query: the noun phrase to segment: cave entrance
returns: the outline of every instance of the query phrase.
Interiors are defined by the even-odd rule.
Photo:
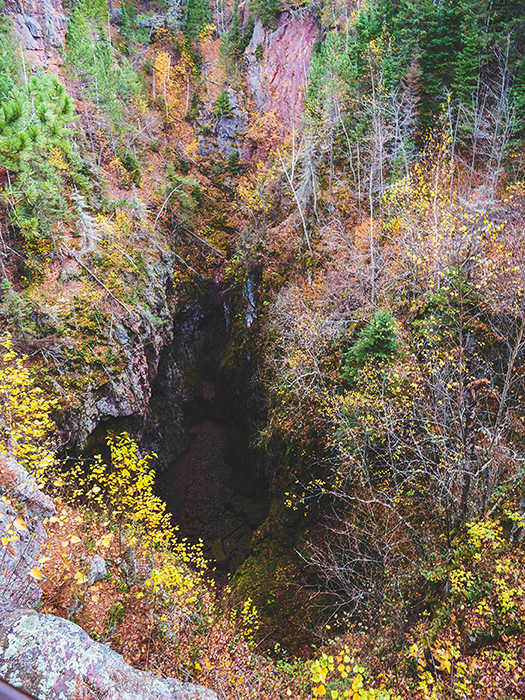
[[[203,539],[205,556],[213,561],[219,579],[223,580],[226,574],[233,573],[248,556],[253,532],[265,519],[268,509],[267,493],[260,482],[250,477],[246,465],[235,463],[232,453],[244,438],[242,426],[222,423],[212,418],[192,425],[188,430],[188,448],[181,456],[174,460],[168,470],[157,477],[156,490],[163,498],[173,516],[173,522],[179,526],[179,534],[193,542]]]
[[[178,365],[177,376],[187,383],[182,404],[183,446],[156,477],[155,491],[166,503],[174,524],[179,527],[179,535],[194,543],[203,540],[205,557],[213,561],[215,579],[223,584],[248,556],[253,532],[264,522],[269,510],[268,486],[262,474],[260,455],[253,448],[253,396],[249,394],[250,384],[245,371],[225,373],[223,360],[229,340],[226,316],[222,295],[214,284],[175,321],[174,345],[167,354],[157,380],[157,396],[164,391],[162,403],[168,423],[173,412],[166,394],[165,376],[173,376],[173,366]],[[180,421],[172,425],[174,434],[180,428]]]

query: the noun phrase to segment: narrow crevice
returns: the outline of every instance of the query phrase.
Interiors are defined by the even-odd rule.
[[[165,501],[181,536],[195,542],[202,538],[205,556],[213,561],[217,580],[221,581],[236,570],[249,554],[253,532],[266,518],[269,506],[267,484],[260,467],[260,458],[253,446],[250,386],[232,386],[243,380],[230,377],[225,381],[222,363],[229,341],[227,323],[223,299],[218,286],[213,284],[182,318],[175,320],[174,342],[163,357],[158,377],[154,385],[153,401],[158,401],[156,423],[163,421],[159,433],[168,436],[172,430],[182,432],[177,451],[171,451],[172,458],[166,466],[165,456],[160,460],[165,467],[157,476],[156,491]],[[169,396],[173,380],[166,379],[175,372],[181,382],[176,395]]]

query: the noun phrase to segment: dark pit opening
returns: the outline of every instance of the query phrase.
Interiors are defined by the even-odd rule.
[[[248,556],[253,532],[264,520],[268,511],[267,495],[261,484],[250,477],[244,465],[235,463],[229,454],[231,442],[235,447],[244,439],[239,426],[230,425],[209,419],[191,426],[188,431],[188,450],[175,460],[167,471],[157,476],[156,487],[157,493],[162,496],[173,516],[173,522],[179,526],[180,535],[194,542],[203,539],[205,556],[213,561],[218,579],[222,581],[228,573],[233,573]]]
[[[108,430],[118,433],[127,431],[145,453],[158,455],[150,462],[156,472],[155,493],[165,501],[181,537],[187,537],[191,543],[203,542],[205,556],[210,562],[217,583],[224,583],[248,556],[253,532],[265,521],[269,508],[268,486],[260,453],[253,446],[257,420],[257,406],[251,381],[249,364],[237,357],[225,367],[224,359],[230,342],[227,315],[219,286],[211,283],[191,291],[174,318],[173,339],[162,351],[151,380],[151,397],[146,414],[110,417],[102,421],[88,438],[83,454],[84,459],[100,453],[107,463],[111,458],[106,438]]]
[[[203,540],[205,558],[211,560],[215,578],[223,584],[248,556],[253,533],[265,520],[269,510],[268,487],[261,464],[261,457],[252,446],[254,434],[253,393],[249,380],[243,385],[247,372],[225,373],[222,361],[229,341],[223,298],[217,286],[212,286],[199,302],[175,320],[174,344],[163,360],[163,366],[153,389],[168,422],[167,434],[174,415],[163,376],[173,376],[173,366],[177,363],[179,376],[190,382],[189,390],[182,393],[182,423],[184,438],[182,448],[157,475],[155,491],[166,503],[174,524],[179,527],[179,535],[194,543]],[[180,422],[171,424],[174,431],[180,430]]]

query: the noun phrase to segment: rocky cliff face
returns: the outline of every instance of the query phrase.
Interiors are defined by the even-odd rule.
[[[156,470],[163,469],[188,448],[187,424],[200,424],[217,417],[210,414],[210,406],[215,411],[214,384],[209,378],[209,368],[219,362],[226,343],[226,322],[217,284],[202,283],[199,288],[186,280],[183,288],[173,292],[174,265],[167,252],[166,259],[159,259],[154,272],[155,289],[139,310],[117,320],[110,332],[120,360],[114,367],[95,363],[96,380],[88,374],[93,368],[80,368],[76,403],[57,418],[62,432],[62,444],[75,453],[103,451],[106,429],[129,432],[144,452],[157,453]],[[233,198],[236,173],[236,155],[243,152],[243,136],[251,121],[247,91],[260,112],[274,112],[285,129],[299,124],[303,110],[304,94],[312,49],[317,33],[316,20],[307,11],[282,13],[274,30],[266,29],[258,21],[245,54],[247,85],[228,90],[229,112],[218,116],[209,104],[189,129],[206,131],[198,141],[198,156],[211,159],[216,154],[232,159],[233,165],[225,170],[222,192]],[[60,0],[7,0],[5,11],[9,14],[26,59],[47,69],[58,70],[67,22]],[[257,315],[253,280],[248,279],[245,291],[247,307],[243,320],[243,333],[247,332]],[[227,423],[235,421],[243,402],[230,401],[229,408],[221,418]],[[249,383],[252,370],[228,374],[228,379],[235,375],[235,384]],[[248,513],[251,527],[260,523],[260,516]],[[29,593],[37,593],[32,582],[26,581]],[[230,399],[235,392],[230,385],[224,395]],[[42,533],[35,530],[32,542],[37,543]],[[254,461],[251,455],[238,461],[249,463]],[[242,357],[236,356],[231,363],[237,366]],[[71,369],[63,352],[65,370]],[[248,355],[252,351],[241,348],[239,353]],[[243,507],[240,514],[244,519],[247,509]]]
[[[1,454],[0,459],[0,628],[0,677],[38,698],[53,700],[101,697],[113,700],[218,700],[215,693],[200,686],[173,679],[162,679],[152,674],[137,670],[125,663],[122,657],[103,644],[94,641],[81,628],[69,621],[50,615],[37,613],[32,607],[40,601],[42,592],[36,581],[39,575],[39,558],[47,537],[43,523],[45,518],[57,514],[53,501],[40,490],[36,481],[12,458]]]
[[[215,285],[211,283],[185,290],[184,300],[174,301],[167,292],[166,298],[150,309],[163,323],[120,323],[113,333],[120,346],[119,351],[125,360],[123,369],[119,372],[106,371],[105,381],[87,386],[79,405],[59,418],[63,441],[75,452],[99,452],[104,449],[106,430],[126,431],[140,444],[143,451],[157,454],[153,467],[160,472],[186,449],[186,426],[196,418],[203,419],[213,403],[214,384],[208,380],[220,362],[226,328],[223,305]]]
[[[261,113],[274,110],[281,118],[285,127],[297,126],[303,113],[304,99],[312,50],[317,34],[316,20],[309,12],[294,13],[284,12],[280,16],[275,30],[265,29],[260,21],[256,22],[251,40],[246,50],[245,59],[249,87],[255,104]]]
[[[184,290],[182,302],[170,292],[174,271],[173,260],[164,259],[155,272],[159,285],[138,314],[120,319],[112,333],[122,361],[120,370],[104,367],[102,380],[86,380],[79,403],[58,417],[63,445],[74,452],[97,451],[107,427],[130,432],[146,451],[158,453],[157,468],[163,469],[185,449],[185,414],[201,404],[203,395],[209,388],[200,376],[208,331],[213,325],[212,317],[221,318],[222,310],[206,293]],[[312,48],[317,32],[315,19],[307,12],[285,12],[280,17],[274,30],[267,30],[257,21],[245,57],[249,92],[260,111],[275,110],[285,127],[299,122],[303,109],[304,92]],[[63,46],[67,22],[61,0],[7,0],[4,10],[11,18],[17,38],[27,60],[43,68],[57,71],[61,61],[58,50]],[[200,137],[199,154],[206,157],[218,152],[227,157],[242,152],[242,137],[249,124],[247,102],[242,89],[230,90],[228,96],[232,114],[219,116],[203,112],[197,125],[207,126],[213,131],[209,137]]]
[[[67,23],[61,0],[7,0],[5,12],[12,17],[14,29],[19,42],[29,62],[50,70],[56,73],[62,61],[59,54],[59,49],[63,46]]]
[[[197,124],[202,131],[197,137],[199,145],[198,150],[198,156],[210,157],[219,152],[227,159],[234,153],[240,153],[242,148],[242,138],[249,125],[249,120],[244,95],[230,88],[227,92],[231,113],[227,115],[215,115],[212,109],[202,109]],[[209,132],[208,136],[203,132]]]
[[[0,561],[0,608],[14,605],[19,606],[35,605],[40,601],[42,593],[31,573],[37,562],[46,539],[46,533],[41,521],[46,517],[55,515],[55,507],[52,501],[39,490],[36,480],[31,476],[13,459],[5,455],[0,455],[0,538],[1,542]]]

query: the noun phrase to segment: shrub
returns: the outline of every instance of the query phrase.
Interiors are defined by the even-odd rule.
[[[129,150],[126,150],[119,156],[120,162],[129,175],[132,183],[140,187],[142,182],[142,175],[139,161],[133,152]]]
[[[233,173],[237,173],[239,166],[239,155],[238,151],[233,151],[230,155],[228,159],[228,170]]]
[[[55,461],[51,436],[56,427],[50,415],[56,406],[55,400],[47,395],[36,383],[34,374],[26,365],[26,358],[13,349],[11,334],[5,334],[0,340],[0,451],[14,456],[30,472],[42,478],[53,465]]]
[[[251,10],[261,21],[265,27],[270,28],[274,26],[278,15],[281,10],[281,5],[279,0],[251,0],[249,4]]]
[[[369,361],[387,361],[396,354],[398,348],[396,337],[396,324],[395,319],[390,312],[383,310],[375,314],[369,324],[359,332],[357,340],[347,353],[343,354],[344,364],[342,379],[348,382],[353,382],[355,369]]]
[[[233,116],[233,109],[230,104],[228,95],[227,91],[221,91],[218,96],[214,110],[214,114],[219,117],[222,116],[230,117]]]
[[[173,205],[177,204],[177,213],[182,219],[191,218],[202,201],[203,195],[200,183],[198,180],[190,176],[184,176],[177,173],[171,164],[167,170],[168,182],[166,189],[167,205],[168,210],[173,210]]]

